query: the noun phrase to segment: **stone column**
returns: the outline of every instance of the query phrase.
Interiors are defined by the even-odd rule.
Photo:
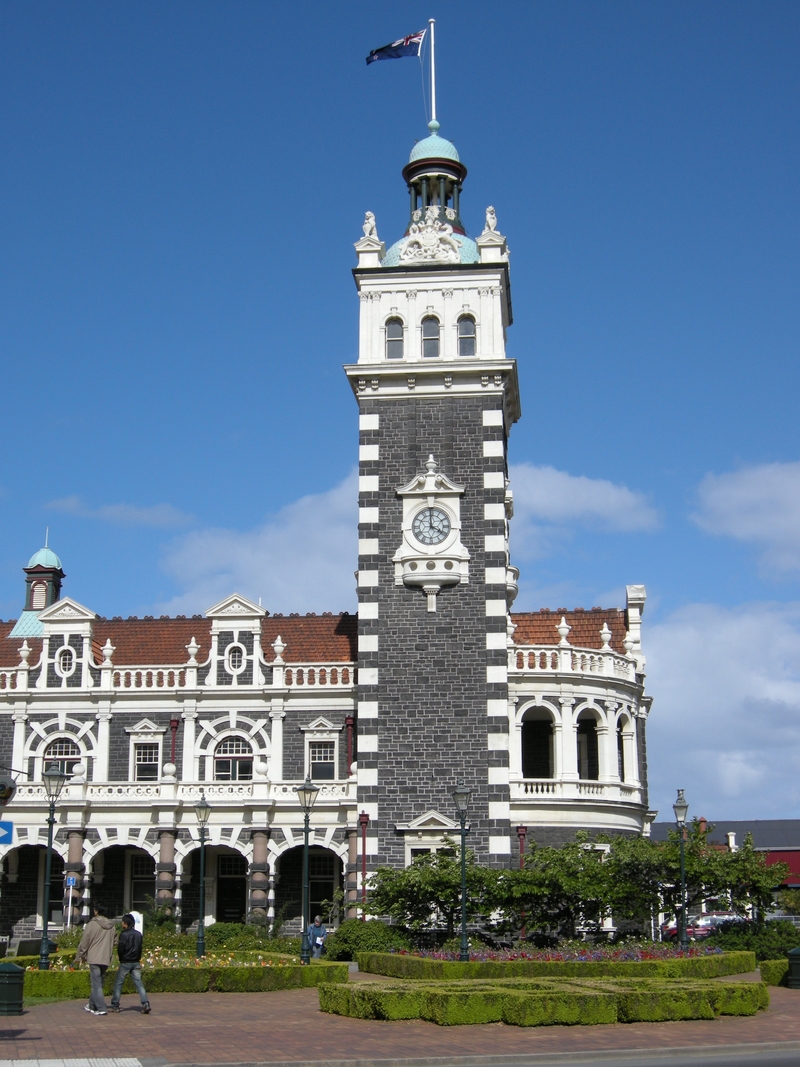
[[[84,892],[86,866],[83,860],[83,846],[85,834],[84,829],[67,829],[68,849],[68,857],[64,867],[65,881],[63,907],[65,918],[70,911],[69,919],[70,925],[78,925],[81,921],[82,907]],[[67,877],[75,877],[75,886],[66,886]]]
[[[266,923],[268,918],[269,896],[269,877],[268,850],[269,830],[265,828],[255,828],[250,831],[253,844],[253,858],[250,865],[250,890],[249,913],[250,917],[260,923]]]
[[[172,829],[159,830],[159,843],[160,847],[159,860],[156,865],[156,898],[158,906],[173,908],[176,870],[175,857],[175,847],[176,831]]]
[[[577,781],[579,777],[577,753],[577,741],[575,723],[573,717],[574,698],[560,698],[561,712],[561,776],[564,781]]]
[[[283,723],[286,713],[281,709],[283,700],[273,700],[273,709],[269,714],[271,722],[270,757],[269,778],[271,782],[279,782],[283,780]]]
[[[185,709],[182,714],[184,722],[182,756],[180,778],[183,782],[196,782],[195,763],[195,738],[197,714],[194,701],[187,700],[184,705]]]
[[[348,859],[346,869],[346,882],[347,918],[358,918],[358,830],[354,828],[347,828],[346,833],[348,844]]]
[[[103,700],[100,705],[100,709],[97,713],[96,718],[98,722],[97,745],[96,756],[91,774],[91,780],[95,782],[107,782],[109,778],[109,755],[111,714],[109,701]],[[87,767],[87,780],[89,777],[89,768]]]

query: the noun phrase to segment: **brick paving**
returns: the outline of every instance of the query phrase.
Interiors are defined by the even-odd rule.
[[[34,1006],[22,1016],[0,1019],[0,1060],[96,1057],[133,1057],[164,1060],[171,1064],[211,1064],[302,1061],[454,1058],[458,1054],[496,1057],[590,1051],[710,1047],[800,1041],[800,991],[772,987],[770,1010],[753,1017],[683,1022],[535,1028],[525,1029],[497,1024],[447,1028],[420,1021],[387,1022],[351,1019],[320,1013],[315,989],[246,994],[152,994],[153,1014],[141,1016],[136,995],[122,997],[123,1013],[96,1018],[83,1011],[84,1001],[70,1001]]]

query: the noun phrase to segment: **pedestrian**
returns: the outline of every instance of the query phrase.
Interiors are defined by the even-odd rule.
[[[120,997],[125,979],[129,974],[140,997],[142,1014],[150,1014],[151,1008],[141,977],[142,934],[136,930],[134,916],[128,913],[122,916],[122,929],[117,948],[119,964],[111,1002],[111,1012],[120,1012]]]
[[[97,903],[93,907],[93,916],[86,926],[76,954],[76,962],[87,962],[89,966],[91,985],[91,993],[89,1002],[84,1009],[94,1015],[108,1015],[103,992],[103,979],[112,960],[114,946],[116,938],[116,929],[114,924],[107,916],[106,908]]]
[[[323,923],[320,915],[317,915],[311,925],[309,925],[307,933],[308,942],[311,947],[313,958],[320,958],[323,951],[325,941],[328,935],[327,929]]]

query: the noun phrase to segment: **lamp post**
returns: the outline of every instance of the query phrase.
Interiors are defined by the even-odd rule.
[[[53,841],[55,822],[55,806],[68,776],[63,772],[57,764],[53,763],[44,770],[42,776],[45,790],[49,804],[48,833],[43,901],[43,930],[40,948],[39,965],[40,970],[49,970],[49,954],[50,950],[49,935],[50,887],[51,882]]]
[[[466,922],[467,903],[466,890],[466,817],[471,794],[471,790],[461,780],[452,793],[460,819],[461,851],[461,935],[459,959],[465,962],[469,962],[469,946],[467,937]]]
[[[205,902],[205,843],[206,829],[211,811],[211,807],[205,797],[204,790],[201,790],[201,798],[194,806],[199,828],[200,838],[200,863],[199,886],[199,911],[196,946],[196,958],[201,958],[205,956],[205,935],[204,924]]]
[[[680,867],[681,887],[680,910],[678,924],[678,941],[682,951],[688,951],[688,944],[686,918],[686,888],[685,865],[685,837],[686,819],[689,806],[685,798],[683,789],[677,789],[677,797],[673,809],[679,834],[680,854]]]
[[[308,928],[310,924],[309,907],[309,880],[308,876],[309,838],[309,818],[320,788],[307,777],[303,785],[295,788],[304,817],[304,836],[302,878],[302,924],[301,963],[307,965],[310,961],[310,947],[308,939]]]

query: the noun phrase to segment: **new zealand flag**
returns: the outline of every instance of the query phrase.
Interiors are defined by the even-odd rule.
[[[366,60],[367,65],[375,61],[410,56],[418,56],[427,30],[423,30],[371,51]]]

